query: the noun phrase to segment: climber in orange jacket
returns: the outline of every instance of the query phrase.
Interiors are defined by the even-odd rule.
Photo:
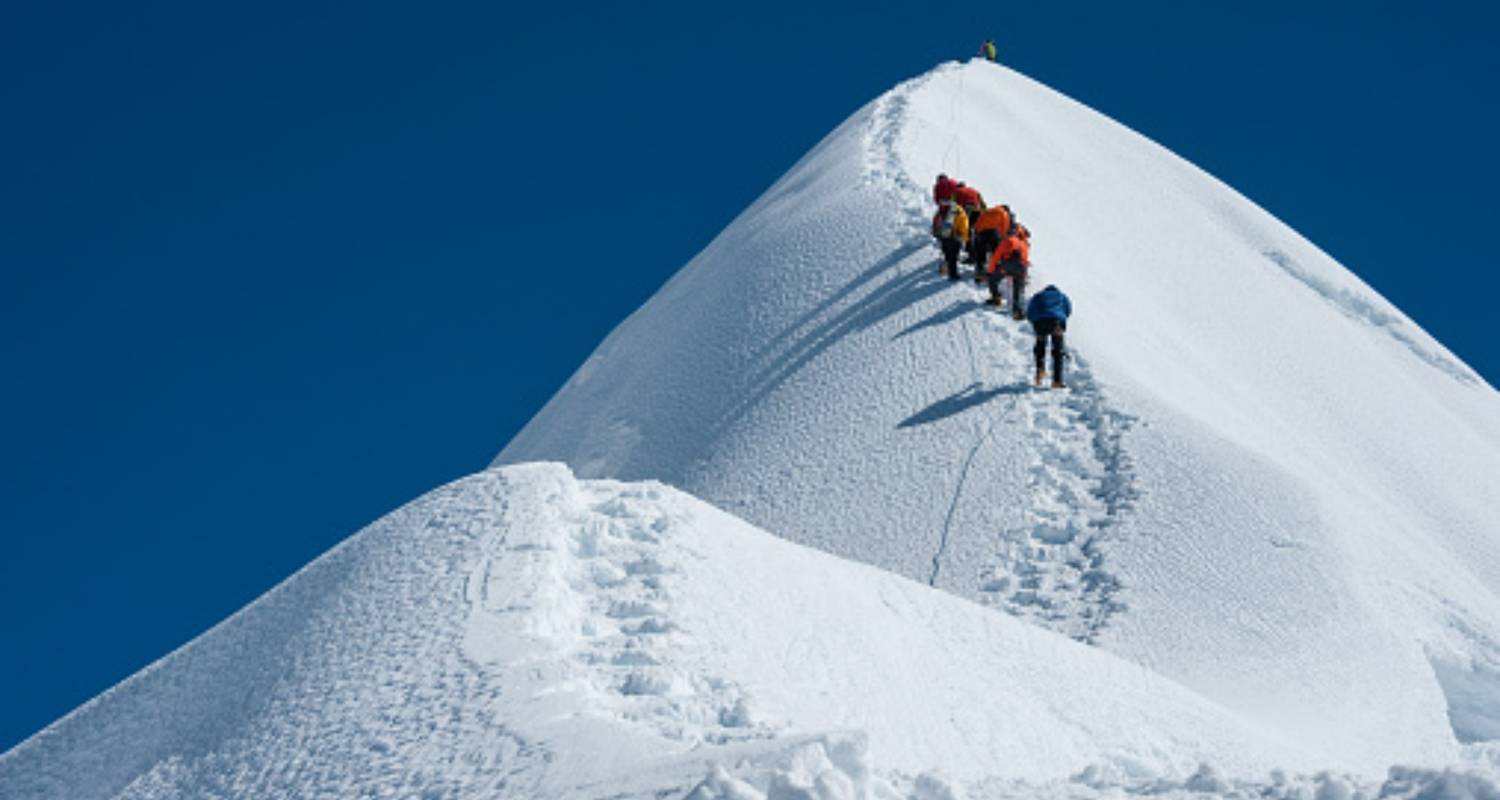
[[[1014,231],[1000,242],[989,263],[989,288],[991,296],[987,304],[999,306],[1003,301],[998,287],[999,281],[1005,277],[1010,277],[1012,286],[1012,316],[1017,319],[1024,319],[1024,293],[1029,265],[1029,232],[1024,226],[1017,224]]]
[[[1001,204],[984,209],[971,224],[973,261],[981,267],[975,269],[975,283],[983,283],[985,279],[983,265],[987,264],[990,256],[999,246],[1003,238],[1009,234],[1012,227],[1013,215],[1007,205]]]

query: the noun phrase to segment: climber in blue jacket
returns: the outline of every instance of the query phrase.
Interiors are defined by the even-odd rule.
[[[1048,285],[1030,299],[1026,311],[1026,317],[1031,323],[1036,336],[1036,342],[1033,350],[1036,369],[1035,384],[1039,387],[1043,386],[1046,377],[1045,364],[1048,339],[1051,341],[1053,373],[1052,388],[1065,388],[1063,377],[1063,366],[1066,355],[1064,339],[1067,320],[1071,314],[1071,303],[1068,297],[1053,285]]]

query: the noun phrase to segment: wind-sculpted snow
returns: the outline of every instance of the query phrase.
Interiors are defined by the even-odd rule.
[[[963,788],[929,775],[890,783],[871,773],[862,738],[839,737],[815,740],[772,753],[741,759],[733,771],[718,765],[688,796],[688,800],[767,800],[774,797],[813,800],[896,800],[959,800],[970,797],[992,800],[1033,800],[1040,797],[1074,800],[1097,800],[1141,797],[1159,800],[1203,800],[1208,797],[1229,800],[1354,800],[1360,798],[1391,800],[1492,800],[1500,795],[1494,766],[1500,753],[1479,748],[1466,753],[1464,765],[1440,770],[1395,766],[1382,779],[1369,779],[1327,771],[1294,775],[1278,769],[1258,779],[1230,778],[1207,763],[1181,778],[1143,777],[1113,767],[1091,766],[1066,779],[1041,783],[1000,779],[985,780]]]
[[[1338,287],[1304,269],[1293,259],[1284,253],[1272,250],[1265,253],[1266,257],[1289,275],[1324,297],[1336,308],[1346,315],[1386,331],[1391,337],[1409,349],[1415,356],[1463,383],[1480,384],[1480,378],[1432,343],[1421,341],[1407,330],[1409,323],[1393,308],[1386,310],[1387,303],[1365,296],[1355,289]]]
[[[1489,485],[1500,470],[1500,400],[1491,387],[1331,258],[1251,202],[1149,140],[1001,66],[949,64],[887,92],[834,131],[617,330],[496,461],[562,459],[587,477],[662,479],[792,540],[901,574],[1124,656],[1178,680],[1295,739],[1336,748],[1343,764],[1373,775],[1398,762],[1446,763],[1500,715],[1500,690],[1482,676],[1500,673],[1500,585],[1500,495]],[[980,291],[941,280],[927,233],[931,179],[944,170],[1014,208],[1033,234],[1033,288],[1055,282],[1072,297],[1070,389],[1060,393],[1030,390],[1030,330],[979,305]]]

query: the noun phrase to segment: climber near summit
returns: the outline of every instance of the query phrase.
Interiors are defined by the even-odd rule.
[[[1002,239],[991,258],[988,267],[988,283],[991,297],[985,303],[998,306],[1003,302],[999,289],[999,282],[1006,277],[1010,277],[1012,292],[1012,316],[1018,320],[1023,318],[1023,299],[1029,264],[1029,230],[1012,219],[1012,228],[1010,233]]]
[[[1063,367],[1066,356],[1064,338],[1067,320],[1071,314],[1071,303],[1068,297],[1053,285],[1049,285],[1032,297],[1026,309],[1026,317],[1031,322],[1036,339],[1033,351],[1036,369],[1035,385],[1041,388],[1046,378],[1045,364],[1048,342],[1050,338],[1052,354],[1052,388],[1066,388],[1063,376]]]
[[[986,39],[980,47],[978,54],[982,57],[991,62],[997,61],[997,51],[995,43],[993,39]]]
[[[960,251],[969,234],[968,217],[958,203],[950,202],[939,207],[932,224],[932,233],[938,240],[943,256],[943,261],[939,268],[952,282],[959,279],[957,262]]]

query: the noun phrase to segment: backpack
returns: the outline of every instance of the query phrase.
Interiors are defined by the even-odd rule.
[[[1003,254],[1000,260],[1008,274],[1024,274],[1030,265],[1029,256],[1029,241],[1018,235],[1013,235],[1002,242],[997,254]]]
[[[943,239],[948,239],[953,238],[954,234],[955,212],[955,206],[951,204],[945,207],[934,220],[933,231],[934,236]]]
[[[933,191],[934,201],[941,206],[951,201],[957,183],[943,174],[935,183]]]
[[[1005,210],[1010,223],[1009,228],[1001,234],[1007,237],[1015,233],[1020,226],[1019,222],[1015,213],[1008,204],[1001,204]]]

